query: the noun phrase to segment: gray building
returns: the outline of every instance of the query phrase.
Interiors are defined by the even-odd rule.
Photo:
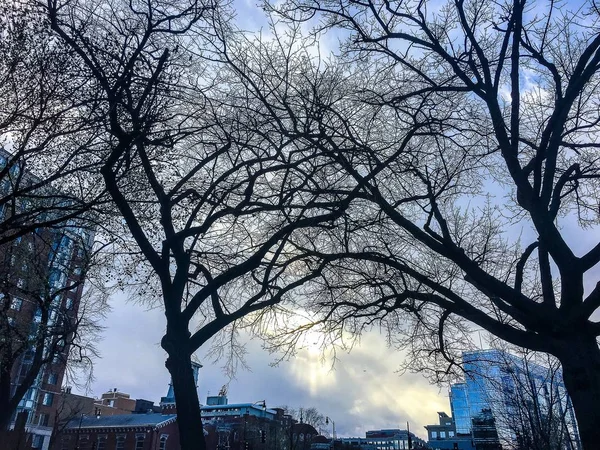
[[[456,430],[456,426],[454,420],[444,412],[438,412],[438,416],[439,424],[425,425],[428,435],[428,447],[433,450],[444,450],[448,449],[455,450],[474,450],[475,448],[470,434],[464,435],[457,435]]]
[[[425,446],[425,441],[421,439],[411,432],[407,430],[397,429],[383,429],[381,430],[373,430],[367,431],[364,438],[342,438],[341,443],[354,448],[365,450],[403,450],[411,448],[420,448]],[[409,440],[412,445],[409,448]]]

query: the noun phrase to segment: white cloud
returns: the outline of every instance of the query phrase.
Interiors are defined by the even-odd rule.
[[[407,374],[401,376],[396,372],[401,362],[401,353],[386,347],[384,338],[373,332],[364,336],[360,344],[349,354],[337,355],[339,359],[331,371],[331,359],[323,361],[315,349],[300,352],[298,356],[275,367],[270,365],[276,358],[263,351],[259,341],[250,341],[247,345],[247,361],[251,370],[241,370],[229,384],[229,402],[253,402],[265,399],[269,407],[288,405],[293,407],[312,406],[334,419],[338,436],[364,436],[364,432],[370,429],[405,427],[408,420],[413,431],[424,437],[423,425],[436,422],[436,411],[449,411],[448,399],[419,375]],[[113,311],[107,316],[105,338],[99,345],[103,357],[96,362],[96,379],[93,385],[93,394],[97,396],[115,386],[135,398],[143,398],[158,402],[167,391],[169,375],[164,365],[165,355],[159,344],[164,330],[165,319],[161,309],[147,310],[141,305],[127,302],[122,294],[112,300]],[[229,381],[222,371],[220,362],[214,363],[204,358],[207,347],[198,352],[204,365],[200,373],[198,392],[202,403],[208,393],[216,394],[222,385]]]

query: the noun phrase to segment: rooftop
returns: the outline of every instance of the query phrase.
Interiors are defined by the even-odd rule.
[[[109,416],[85,416],[71,420],[67,426],[67,429],[85,428],[134,427],[157,426],[165,424],[170,421],[176,419],[176,414],[165,415],[158,413],[150,413],[146,414],[124,414]]]

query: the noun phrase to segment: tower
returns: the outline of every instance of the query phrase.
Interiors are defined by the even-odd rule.
[[[175,395],[172,380],[169,383],[167,394],[166,396],[161,398],[160,405],[163,409],[171,407],[175,408],[176,402]],[[200,364],[195,362],[191,362],[192,367],[194,382],[197,388],[199,369],[203,366]]]

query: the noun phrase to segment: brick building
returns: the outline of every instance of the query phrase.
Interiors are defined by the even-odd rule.
[[[108,416],[124,414],[130,414],[134,412],[136,408],[136,400],[130,398],[129,394],[118,392],[117,388],[115,388],[103,394],[102,394],[100,399],[96,400],[94,404],[95,408],[95,415]]]
[[[63,223],[57,223],[51,228],[38,228],[31,232],[0,246],[0,338],[4,344],[0,349],[0,365],[3,369],[0,382],[2,398],[8,399],[7,410],[15,412],[9,422],[14,423],[18,412],[27,412],[26,431],[31,434],[32,447],[46,450],[49,446],[52,430],[57,414],[57,399],[60,394],[71,340],[77,327],[77,315],[82,294],[86,262],[93,241],[93,231],[87,228],[81,220],[71,219]],[[42,211],[46,220],[50,220],[54,206],[45,203],[56,202],[60,195],[54,196],[50,188],[45,188],[44,192],[35,191],[35,195],[3,202],[0,206],[0,223],[4,224],[18,222],[20,215],[27,215],[33,210]],[[37,180],[20,166],[13,166],[14,178],[18,177],[22,186]],[[0,197],[5,199],[11,195],[12,185],[8,176],[0,181]],[[0,149],[0,168],[5,166],[7,159],[7,153]],[[16,409],[10,404],[20,399]]]
[[[313,439],[318,433],[312,426],[295,422],[279,408],[268,409],[264,402],[228,404],[226,396],[210,397],[210,404],[202,407],[202,422],[208,450],[309,450]],[[145,414],[131,411],[127,414],[104,416],[95,402],[93,414],[82,414],[71,419],[56,440],[52,450],[179,450],[179,438],[176,419],[177,415],[176,403],[167,396],[161,405],[162,411],[157,413],[148,408]],[[113,400],[130,398],[124,394],[112,391],[113,394],[119,394]],[[111,400],[106,394],[104,400]]]
[[[175,414],[167,415],[156,413],[147,414],[126,414],[110,416],[83,416],[71,420],[54,444],[53,450],[106,450],[110,449],[123,450],[179,450],[179,437]]]

